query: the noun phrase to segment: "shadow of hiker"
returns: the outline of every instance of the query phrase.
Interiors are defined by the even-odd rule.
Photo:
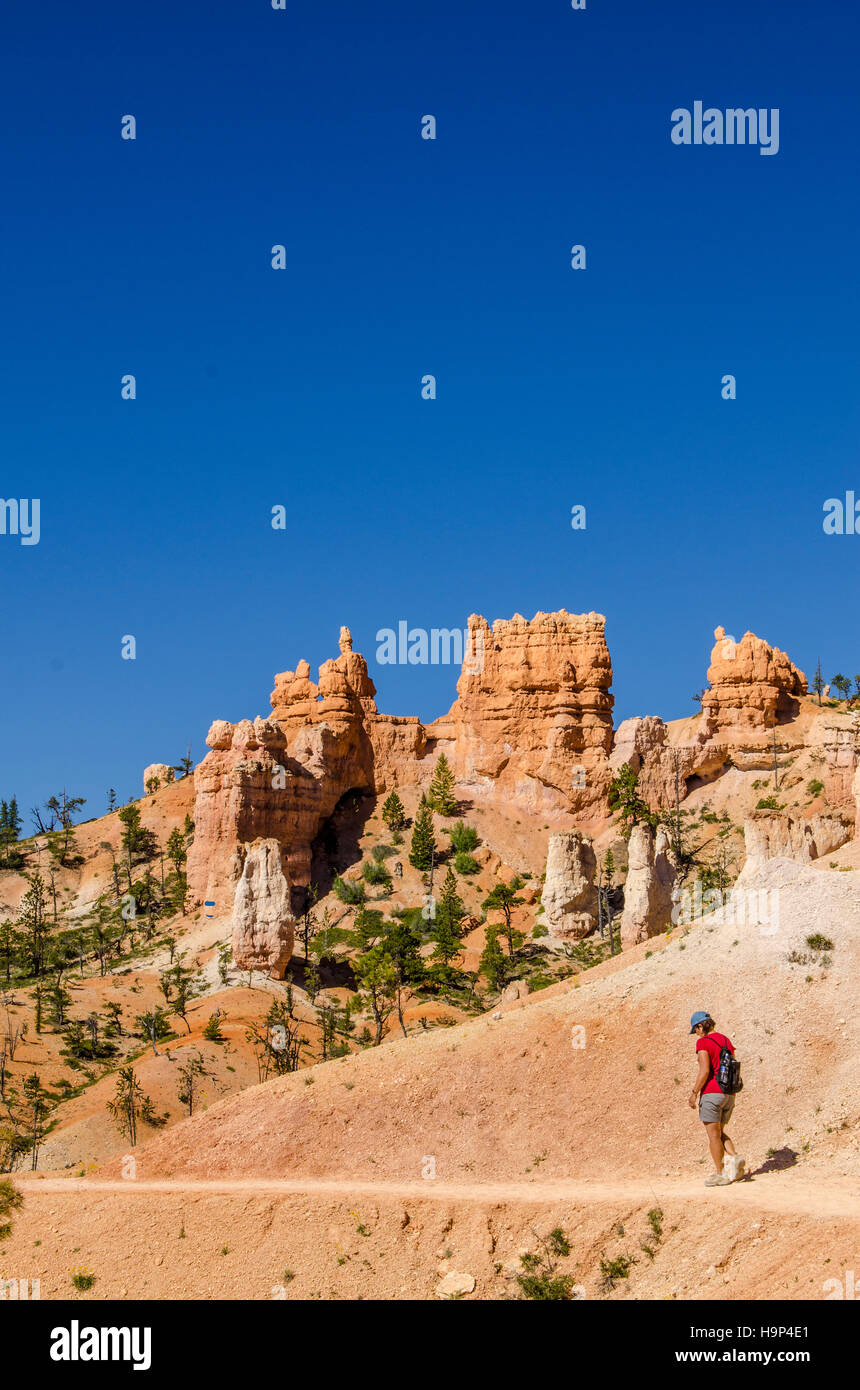
[[[741,1181],[748,1181],[758,1175],[776,1171],[782,1171],[796,1165],[798,1160],[798,1153],[786,1146],[775,1151],[756,1169],[745,1174]]]

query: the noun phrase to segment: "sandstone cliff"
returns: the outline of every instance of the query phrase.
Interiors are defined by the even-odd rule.
[[[448,715],[427,728],[435,747],[444,748],[459,780],[474,798],[509,803],[535,815],[571,815],[586,828],[600,823],[607,813],[606,796],[610,778],[608,758],[612,743],[612,669],[602,614],[572,615],[563,610],[553,614],[538,613],[530,622],[519,615],[492,625],[474,615],[468,619],[472,645],[457,686],[458,696]]]
[[[291,884],[300,889],[309,884],[313,841],[325,819],[331,815],[341,797],[350,791],[380,792],[400,778],[414,780],[414,766],[426,747],[426,733],[416,718],[392,718],[376,712],[374,688],[364,658],[353,652],[349,630],[342,628],[339,657],[321,665],[318,685],[310,682],[307,662],[277,677],[271,699],[273,718],[239,721],[238,725],[215,720],[206,739],[211,751],[195,771],[195,832],[188,863],[189,886],[195,897],[215,899],[216,909],[231,901],[238,870],[236,852],[257,838],[274,838],[283,848]]]

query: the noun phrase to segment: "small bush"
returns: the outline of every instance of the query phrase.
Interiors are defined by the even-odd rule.
[[[557,1260],[571,1254],[571,1245],[562,1229],[558,1227],[553,1229],[545,1239],[538,1236],[542,1249],[542,1253],[528,1253],[520,1257],[523,1273],[516,1276],[521,1291],[526,1299],[536,1301],[570,1301],[575,1279],[570,1275],[557,1274]]]
[[[476,874],[480,871],[480,866],[471,854],[465,851],[460,851],[455,855],[454,862],[454,867],[457,873],[463,876],[468,876]]]
[[[339,875],[334,878],[333,891],[339,901],[347,905],[362,905],[366,900],[366,890],[364,882],[348,882]]]
[[[835,948],[832,940],[820,933],[816,933],[806,937],[806,944],[810,950],[818,952],[826,952],[833,951]]]
[[[811,779],[807,785],[807,790],[810,795],[815,798],[821,795],[824,789],[824,784],[818,779]]]
[[[22,1206],[23,1199],[22,1195],[8,1178],[0,1179],[0,1240],[6,1240],[12,1231],[11,1223],[3,1219]]]
[[[365,882],[375,886],[391,884],[391,876],[384,862],[373,859],[364,863],[362,867],[362,875]]]
[[[600,1271],[606,1288],[613,1288],[616,1280],[628,1278],[633,1264],[636,1262],[634,1256],[622,1255],[613,1260],[600,1259]]]
[[[469,853],[478,846],[479,837],[476,829],[459,819],[449,832],[452,851]]]
[[[217,1010],[211,1014],[203,1031],[203,1036],[206,1040],[216,1042],[224,1041],[223,1035],[220,1028],[221,1018],[221,1010]]]
[[[74,1287],[77,1291],[82,1292],[90,1290],[96,1281],[96,1277],[94,1272],[79,1268],[71,1272],[71,1281]]]

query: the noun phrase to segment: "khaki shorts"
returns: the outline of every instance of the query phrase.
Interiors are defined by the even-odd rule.
[[[735,1101],[735,1095],[728,1095],[721,1092],[701,1094],[699,1101],[699,1118],[703,1124],[717,1122],[725,1126],[728,1122],[733,1112]]]

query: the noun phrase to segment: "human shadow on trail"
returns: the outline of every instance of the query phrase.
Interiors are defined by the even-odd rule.
[[[759,1175],[771,1172],[784,1170],[796,1166],[798,1159],[798,1153],[787,1146],[774,1151],[757,1169],[746,1173],[739,1181],[746,1182]]]

